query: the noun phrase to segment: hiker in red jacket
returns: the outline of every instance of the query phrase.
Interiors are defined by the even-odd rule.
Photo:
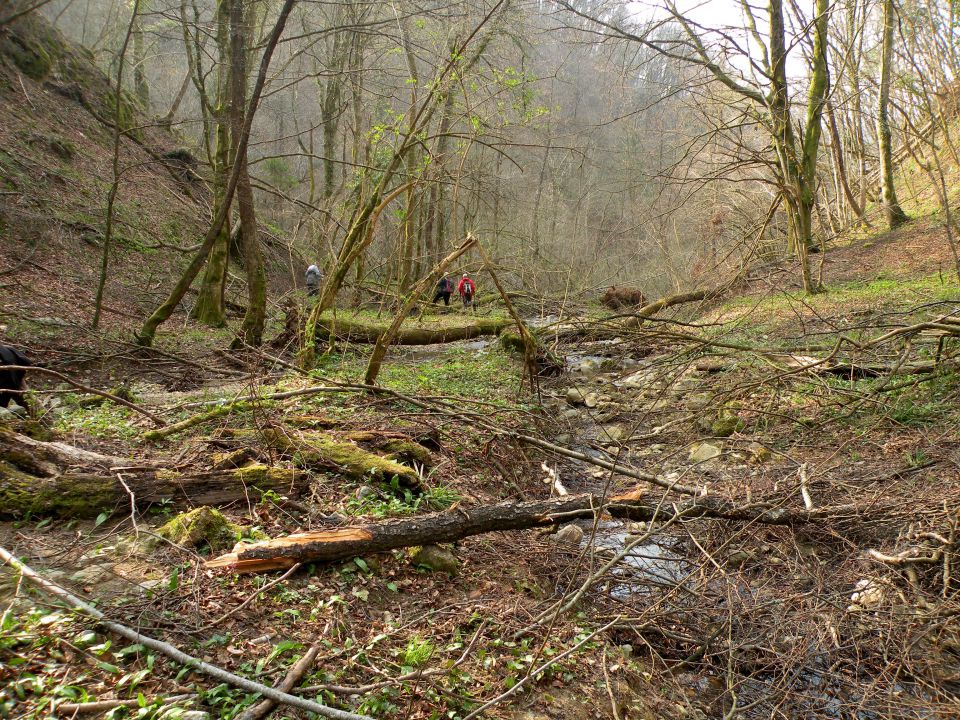
[[[475,292],[475,285],[473,281],[468,275],[467,273],[464,273],[458,285],[457,290],[462,299],[464,308],[472,307],[473,303],[473,299]]]

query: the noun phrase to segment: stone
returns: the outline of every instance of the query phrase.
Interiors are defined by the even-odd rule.
[[[460,563],[453,551],[436,545],[426,545],[417,549],[411,557],[411,563],[416,566],[425,568],[435,572],[445,572],[452,576],[458,573]]]
[[[868,579],[861,579],[856,585],[856,589],[850,596],[851,604],[847,607],[848,611],[855,612],[863,610],[868,610],[876,607],[882,603],[884,599],[884,592],[882,586],[874,580]]]
[[[355,491],[354,495],[357,500],[362,500],[366,498],[377,494],[377,492],[374,488],[369,485],[362,485]]]
[[[583,405],[586,394],[579,388],[577,387],[572,387],[568,389],[565,397],[567,402],[572,405]]]
[[[583,402],[584,405],[589,408],[593,408],[596,407],[599,401],[597,395],[593,393],[589,393],[584,397]]]
[[[19,420],[18,416],[12,411],[8,408],[4,407],[0,407],[0,423],[10,423]]]
[[[240,528],[227,520],[219,511],[208,506],[202,506],[188,512],[179,514],[156,530],[156,534],[178,545],[195,548],[206,546],[215,551],[230,547],[236,542],[240,535]]]
[[[561,445],[569,445],[572,440],[572,435],[565,433],[558,435],[554,438],[554,443]]]
[[[727,437],[744,428],[745,424],[735,413],[726,412],[719,415],[711,424],[711,432],[714,437]]]
[[[648,370],[640,370],[622,379],[620,383],[622,387],[631,388],[645,388],[652,384],[653,380]]]
[[[603,436],[601,440],[607,439],[614,442],[622,440],[627,434],[626,429],[619,425],[610,425],[603,428]]]
[[[711,395],[707,393],[694,393],[686,396],[686,404],[689,409],[696,410],[703,409],[709,406],[712,401]]]
[[[580,544],[584,536],[584,532],[582,528],[575,524],[568,524],[559,529],[551,538],[558,543],[567,543],[576,545]]]
[[[562,417],[567,420],[574,420],[579,418],[582,412],[574,408],[570,408],[563,412]]]
[[[732,552],[727,556],[727,564],[731,567],[736,568],[740,568],[753,558],[753,554],[749,551],[740,549]]]
[[[722,448],[716,444],[704,442],[696,445],[690,450],[689,457],[689,461],[693,463],[699,463],[708,461],[719,457],[722,453]]]
[[[113,566],[109,564],[95,564],[84,568],[76,572],[70,576],[70,580],[81,585],[96,585],[102,583],[113,575]]]
[[[772,454],[768,448],[757,442],[751,442],[746,448],[748,455],[747,460],[749,464],[757,465],[762,464],[771,459]]]

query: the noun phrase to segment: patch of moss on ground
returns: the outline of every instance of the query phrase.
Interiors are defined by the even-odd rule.
[[[232,547],[241,535],[241,528],[230,522],[217,510],[208,506],[203,506],[176,516],[156,530],[156,534],[178,545],[188,547],[208,547],[214,551]]]

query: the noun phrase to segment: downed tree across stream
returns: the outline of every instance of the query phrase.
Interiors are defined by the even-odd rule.
[[[397,345],[425,345],[446,343],[499,334],[511,321],[505,318],[480,318],[473,316],[463,316],[462,323],[455,325],[437,323],[436,327],[418,323],[413,325],[407,324],[401,326],[392,344]],[[328,314],[322,317],[317,327],[317,338],[328,339],[332,333],[337,339],[360,343],[376,343],[390,324],[386,321],[380,324],[372,324],[367,320],[359,321],[346,314],[339,314],[335,319]]]
[[[518,530],[548,526],[580,518],[591,518],[602,510],[615,517],[648,521],[665,521],[678,515],[688,518],[712,518],[772,525],[799,525],[814,522],[822,523],[838,517],[846,521],[862,513],[883,514],[882,508],[873,507],[868,511],[850,506],[818,508],[814,510],[777,508],[766,504],[738,505],[717,497],[704,497],[666,504],[659,497],[636,490],[604,500],[600,496],[588,494],[570,495],[543,501],[509,502],[471,508],[457,507],[441,512],[421,516],[306,532],[235,547],[233,551],[207,562],[208,568],[229,568],[232,572],[245,573],[288,568],[298,563],[335,561],[398,548],[449,542],[488,532]]]

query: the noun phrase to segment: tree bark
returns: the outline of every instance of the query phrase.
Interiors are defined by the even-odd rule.
[[[673,503],[663,503],[661,496],[645,494],[645,488],[607,499],[590,494],[568,495],[553,499],[524,502],[507,502],[467,509],[459,507],[430,515],[301,533],[242,546],[206,563],[208,568],[229,568],[232,572],[243,573],[288,568],[299,562],[330,562],[403,547],[450,542],[483,533],[544,527],[580,518],[593,518],[596,513],[605,511],[616,517],[648,521],[665,521],[677,515],[687,518],[712,518],[773,525],[801,525],[813,522],[821,524],[834,517],[849,518],[862,512],[848,506],[812,510],[771,508],[765,505],[736,505],[720,498],[704,497]]]
[[[168,319],[180,302],[202,267],[228,216],[229,205],[238,184],[240,165],[235,165],[227,183],[223,205],[218,210],[216,216],[207,233],[200,249],[168,297],[145,322],[137,337],[137,343],[148,346],[152,344],[157,327]],[[244,118],[244,123],[241,135],[235,142],[235,158],[240,159],[245,156],[253,120],[256,113],[267,77],[267,73],[273,54],[296,0],[285,0],[275,25],[263,51],[257,78]]]
[[[232,75],[230,18],[234,0],[219,0],[217,7],[217,22],[216,43],[218,51],[217,76],[216,84],[217,94],[212,113],[215,124],[215,148],[213,158],[214,223],[219,215],[221,206],[226,202],[226,214],[217,237],[209,252],[197,299],[190,313],[193,318],[211,327],[222,327],[226,325],[225,293],[229,256],[231,230],[230,225],[230,202],[226,197],[226,185],[230,173],[232,153],[230,120],[234,110],[231,105],[230,91],[233,85]]]
[[[879,146],[881,178],[881,191],[886,218],[889,228],[893,230],[908,219],[900,205],[895,191],[891,136],[888,111],[891,80],[894,28],[896,11],[893,0],[883,0],[883,30],[880,77],[878,98],[877,129]]]
[[[506,319],[477,319],[461,326],[442,328],[401,327],[391,344],[404,345],[423,345],[444,343],[497,334],[511,323]],[[382,326],[372,326],[350,321],[341,315],[335,322],[328,318],[321,318],[317,325],[317,338],[322,339],[330,338],[331,332],[335,337],[351,342],[375,344],[386,329]]]
[[[240,332],[235,345],[261,346],[266,310],[266,278],[258,232],[253,193],[251,187],[246,153],[237,157],[236,162],[241,163],[236,191],[237,195],[243,253],[248,289],[248,301]],[[247,59],[248,48],[253,35],[252,22],[253,9],[245,7],[243,0],[233,0],[230,11],[231,53],[231,132],[235,137],[242,133],[248,76]]]

